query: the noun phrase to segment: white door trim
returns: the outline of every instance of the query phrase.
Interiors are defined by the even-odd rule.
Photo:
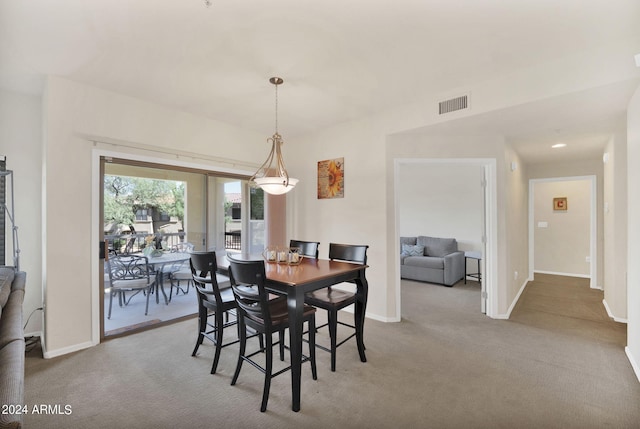
[[[498,286],[497,282],[498,276],[497,234],[498,230],[497,219],[497,162],[495,158],[445,158],[441,159],[425,158],[394,158],[394,203],[395,229],[394,233],[395,241],[394,245],[395,255],[400,255],[399,232],[399,209],[397,200],[399,180],[399,172],[402,164],[446,164],[483,166],[487,181],[484,204],[485,208],[484,230],[486,238],[484,261],[485,272],[483,274],[483,281],[486,285],[487,298],[486,305],[486,315],[492,318],[497,318],[498,300]],[[401,313],[401,286],[399,257],[395,257],[395,281],[396,312],[399,320]]]

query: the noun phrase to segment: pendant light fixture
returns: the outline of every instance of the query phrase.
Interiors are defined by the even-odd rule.
[[[273,77],[268,80],[275,86],[275,134],[266,140],[271,143],[271,150],[266,160],[253,176],[249,180],[269,194],[278,195],[285,194],[294,188],[299,179],[291,178],[286,170],[282,156],[281,149],[283,142],[281,135],[278,132],[278,85],[283,84],[283,79],[278,77]]]

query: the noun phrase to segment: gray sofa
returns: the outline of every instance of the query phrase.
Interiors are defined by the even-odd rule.
[[[0,412],[0,428],[22,428],[22,416],[19,412],[13,414],[14,409],[7,406],[24,406],[24,382],[25,344],[23,328],[23,314],[22,306],[24,298],[26,276],[26,272],[16,272],[13,267],[0,267],[0,400],[0,405],[8,407]],[[19,411],[23,411],[21,407],[16,407]]]
[[[451,287],[465,276],[465,261],[464,252],[458,250],[456,238],[442,238],[423,236],[400,238],[401,250],[401,278],[440,284]]]

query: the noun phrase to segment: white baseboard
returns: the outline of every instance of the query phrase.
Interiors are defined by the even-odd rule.
[[[628,320],[626,319],[615,317],[611,311],[605,299],[604,298],[602,302],[609,317],[615,321],[621,323],[628,323]]]
[[[639,382],[640,382],[640,367],[634,358],[630,351],[629,347],[625,347],[625,352],[627,356]]]
[[[496,319],[507,320],[509,319],[511,314],[524,290],[530,280],[529,279],[525,279],[525,280],[519,291],[509,307],[506,313],[502,314],[497,314],[492,318]]]
[[[52,351],[47,351],[43,340],[42,344],[43,352],[43,357],[46,359],[54,358],[60,356],[78,351],[92,347],[96,345],[92,342],[87,342],[74,345],[66,347]],[[41,337],[42,340],[45,337]]]
[[[384,317],[374,314],[368,312],[365,314],[365,318],[367,318],[378,321],[386,323],[392,323],[399,322],[401,321],[401,317],[394,318]],[[353,314],[354,312],[354,307],[355,306],[351,305],[341,310],[342,311]]]
[[[546,274],[571,277],[581,278],[585,278],[589,279],[592,277],[589,275],[570,273],[557,272],[547,271],[543,271],[535,270],[534,273]]]
[[[43,335],[42,331],[35,331],[31,332],[25,332],[24,335],[25,338],[32,337],[38,337],[42,338],[43,336]]]

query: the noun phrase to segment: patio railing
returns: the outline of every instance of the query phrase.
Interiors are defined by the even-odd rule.
[[[114,251],[119,254],[124,253],[134,253],[139,252],[147,246],[147,237],[156,237],[154,234],[140,233],[127,234],[105,235],[104,239],[108,241],[108,246],[110,251]],[[162,233],[162,240],[166,245],[168,251],[179,243],[184,242],[185,232],[181,232],[177,233]]]

